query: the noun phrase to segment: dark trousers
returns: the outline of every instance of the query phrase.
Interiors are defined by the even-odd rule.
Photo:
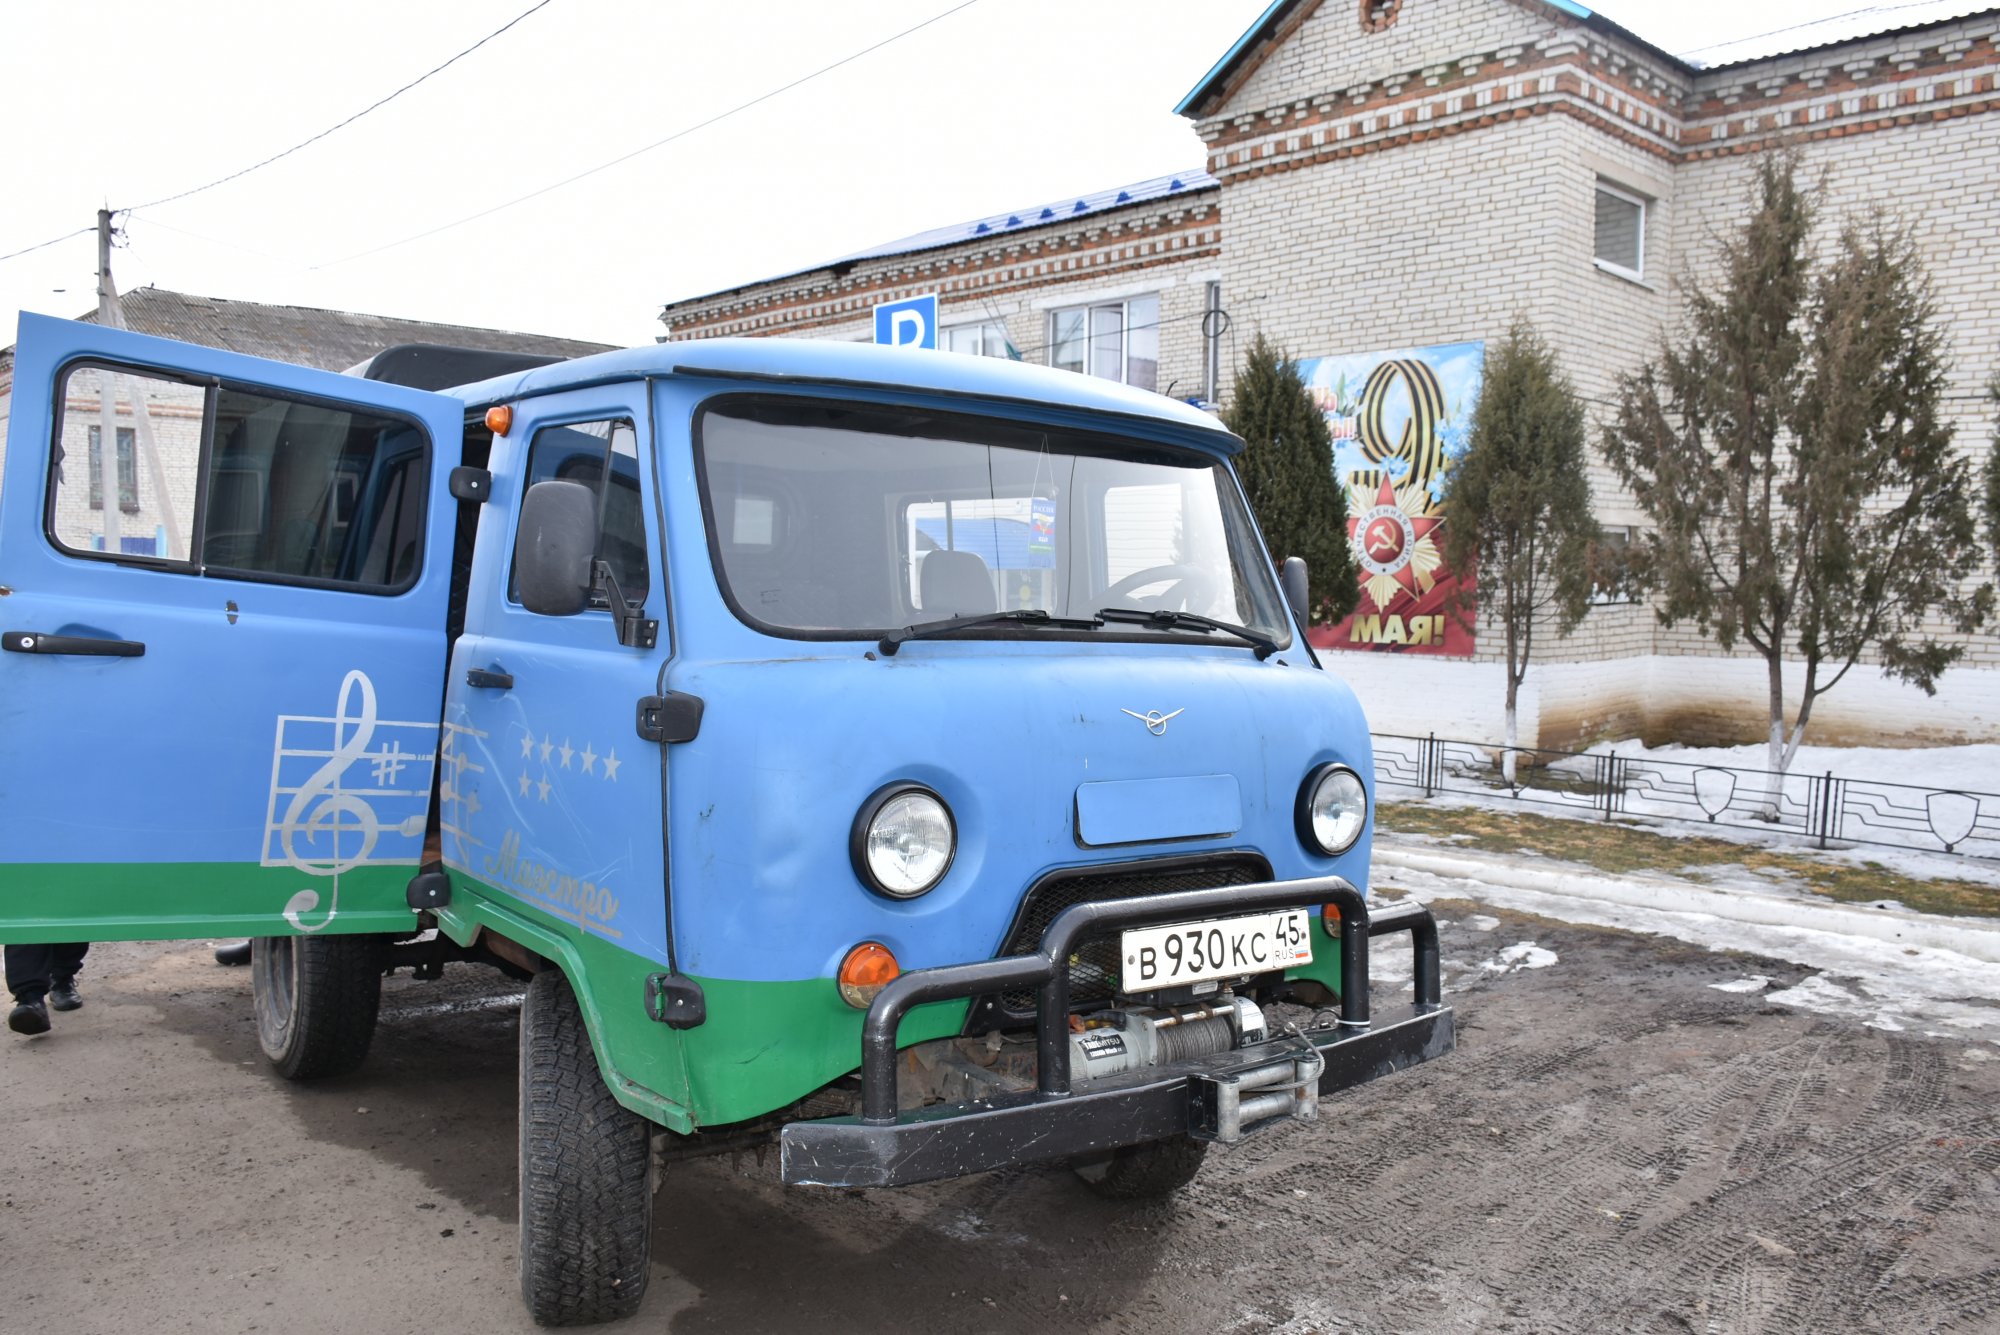
[[[88,943],[5,945],[4,960],[7,986],[17,1002],[28,1002],[45,996],[54,982],[71,980],[80,969],[88,949]]]

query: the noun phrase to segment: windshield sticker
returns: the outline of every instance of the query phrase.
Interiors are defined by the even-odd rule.
[[[282,912],[285,919],[296,931],[321,931],[337,917],[339,873],[364,865],[417,865],[437,756],[438,723],[378,720],[375,687],[366,673],[354,669],[344,676],[332,716],[278,716],[261,864],[333,879],[324,919],[308,923],[303,916],[320,908],[320,893],[308,887],[293,894]]]
[[[1053,568],[1055,563],[1056,504],[1053,499],[1034,498],[1031,508],[1028,540],[1026,550],[1028,568]]]

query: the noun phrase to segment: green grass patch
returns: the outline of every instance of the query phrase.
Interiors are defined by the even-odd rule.
[[[1895,900],[1922,912],[2000,917],[2000,886],[1960,879],[1909,877],[1872,862],[1854,864],[1799,851],[1778,851],[1712,837],[1671,834],[1618,822],[1575,820],[1532,813],[1407,801],[1382,803],[1377,810],[1378,829],[1392,833],[1421,834],[1473,849],[1506,853],[1530,852],[1615,873],[1641,871],[1679,873],[1691,868],[1739,866],[1843,902],[1866,903]]]

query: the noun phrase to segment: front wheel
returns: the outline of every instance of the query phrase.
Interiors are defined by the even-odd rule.
[[[564,974],[553,968],[534,975],[521,1009],[519,1087],[520,1280],[523,1298],[537,1324],[576,1325],[612,1320],[637,1311],[646,1287],[652,1213],[651,1124],[616,1102],[598,1066],[577,1000]]]
[[[312,1080],[350,1073],[365,1060],[377,1022],[381,980],[386,963],[385,938],[369,935],[259,937],[251,943],[252,989],[260,1049],[280,1075],[292,1080]]]
[[[1163,1198],[1185,1186],[1198,1174],[1209,1145],[1185,1137],[1119,1148],[1107,1155],[1077,1162],[1073,1170],[1096,1195],[1113,1200],[1142,1200]]]

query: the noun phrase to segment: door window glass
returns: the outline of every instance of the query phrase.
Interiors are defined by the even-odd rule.
[[[530,445],[528,485],[551,480],[573,481],[587,487],[597,500],[599,519],[598,559],[607,563],[628,604],[643,605],[649,591],[649,569],[635,430],[631,421],[600,420],[545,427],[536,432]],[[591,606],[604,608],[609,600],[593,592]],[[509,590],[518,599],[517,587]]]
[[[86,365],[69,371],[59,398],[59,436],[50,528],[58,544],[74,552],[156,557],[185,562],[189,557],[207,396],[206,387]],[[107,423],[115,444],[116,503],[106,508],[104,442]]]
[[[49,505],[49,532],[60,547],[77,555],[148,558],[192,573],[287,582],[332,583],[388,592],[408,587],[421,567],[429,442],[419,426],[362,408],[315,402],[224,384],[201,385],[86,364],[65,373],[59,404],[56,459]],[[114,440],[115,462],[105,458],[104,440]],[[117,503],[106,504],[114,475]]]

